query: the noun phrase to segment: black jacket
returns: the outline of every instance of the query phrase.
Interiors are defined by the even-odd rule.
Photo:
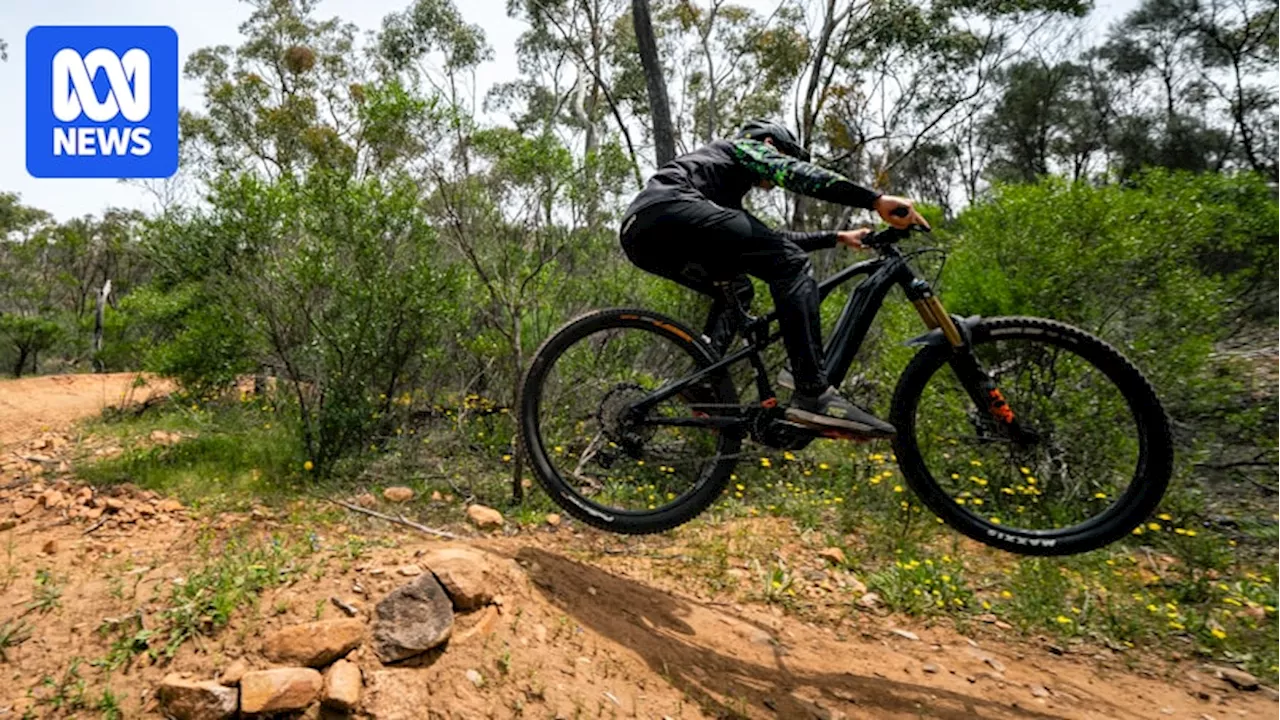
[[[742,201],[747,192],[764,180],[795,193],[838,204],[869,209],[880,194],[858,185],[839,174],[787,155],[760,141],[739,138],[728,140],[718,140],[676,158],[659,169],[629,206],[625,216],[630,216],[642,209],[661,202],[682,200],[709,201],[725,208],[743,210]],[[808,250],[833,246],[836,241],[835,232],[806,233],[789,231],[778,232]]]

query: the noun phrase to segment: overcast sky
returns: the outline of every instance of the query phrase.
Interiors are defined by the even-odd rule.
[[[9,98],[0,107],[0,183],[0,191],[19,192],[24,203],[50,211],[60,219],[99,212],[112,206],[151,209],[150,198],[142,189],[111,180],[71,179],[34,179],[27,174],[24,161],[25,93],[25,32],[36,25],[169,25],[177,31],[181,58],[199,48],[219,44],[238,44],[238,26],[249,16],[249,7],[233,0],[0,0],[0,34],[8,43],[8,61],[0,64],[0,97]],[[483,27],[496,58],[479,69],[477,79],[480,95],[495,82],[511,79],[517,74],[514,45],[525,24],[506,17],[506,0],[467,0],[455,3],[468,20]],[[338,16],[364,30],[376,28],[386,14],[404,9],[411,0],[323,0],[318,11],[319,18]],[[1102,1],[1090,20],[1097,33],[1137,4],[1137,0]],[[202,105],[196,84],[180,78],[179,97],[182,107],[197,108]],[[771,8],[777,0],[739,0],[741,4]]]

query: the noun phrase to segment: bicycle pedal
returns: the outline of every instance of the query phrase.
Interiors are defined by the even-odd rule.
[[[853,442],[868,442],[882,438],[867,436],[851,432],[832,429],[823,429],[813,426],[782,419],[774,421],[777,426],[793,431],[811,434],[821,438],[843,440]]]

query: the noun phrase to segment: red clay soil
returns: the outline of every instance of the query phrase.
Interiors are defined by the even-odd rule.
[[[0,451],[4,451],[43,432],[63,430],[77,420],[100,413],[104,407],[144,402],[153,395],[167,393],[173,388],[170,382],[134,373],[111,373],[46,376],[41,376],[11,380],[0,380]]]
[[[365,645],[349,655],[366,677],[362,718],[681,718],[826,719],[937,718],[946,720],[1039,718],[1220,720],[1276,717],[1275,696],[1237,690],[1194,665],[1145,667],[1137,654],[1131,668],[1081,655],[1055,656],[1045,648],[987,638],[972,642],[953,630],[891,617],[865,617],[855,632],[807,623],[754,603],[731,606],[703,601],[571,558],[564,550],[582,542],[564,527],[531,531],[516,537],[476,538],[472,545],[492,553],[507,573],[497,590],[502,604],[459,616],[454,638],[441,651],[394,666],[382,666]],[[261,653],[261,638],[275,629],[320,618],[342,617],[330,597],[356,607],[367,622],[379,598],[409,579],[400,571],[443,543],[364,524],[364,518],[317,531],[314,539],[323,549],[307,559],[309,571],[290,585],[270,591],[211,638],[189,643],[172,662],[154,664],[143,658],[109,676],[89,663],[108,654],[112,639],[94,630],[138,611],[153,628],[170,586],[201,563],[197,538],[251,522],[265,534],[286,526],[285,514],[192,519],[183,511],[144,513],[84,536],[89,519],[64,520],[58,510],[39,507],[0,537],[8,547],[0,605],[5,616],[22,612],[34,597],[36,569],[47,571],[62,588],[58,608],[24,615],[35,634],[0,661],[0,719],[34,709],[39,717],[63,717],[41,701],[51,693],[43,678],[61,678],[75,657],[92,697],[108,684],[119,698],[126,717],[160,717],[153,690],[169,671],[211,679],[238,657],[256,669],[270,666]],[[352,563],[344,558],[341,543],[352,533],[396,542],[396,547],[374,547]],[[12,495],[0,501],[0,516],[14,517]],[[147,501],[135,495],[124,502],[137,508]],[[484,678],[479,688],[467,677],[470,670]]]
[[[522,530],[517,536],[477,535],[467,542],[492,554],[503,569],[500,604],[460,616],[454,637],[442,651],[396,666],[382,666],[366,646],[351,654],[366,678],[361,718],[677,718],[828,719],[938,718],[947,720],[1032,718],[1224,720],[1277,717],[1274,691],[1239,691],[1196,664],[1167,665],[1135,651],[1108,658],[1076,652],[1055,656],[1046,645],[997,637],[966,638],[947,625],[930,627],[909,619],[854,610],[850,621],[836,625],[807,622],[770,605],[711,602],[632,557],[603,555],[592,550],[613,539],[565,525]],[[0,658],[0,718],[73,716],[50,706],[46,678],[62,678],[75,657],[92,702],[108,684],[120,698],[125,717],[160,717],[152,691],[168,671],[212,679],[236,657],[262,668],[261,637],[277,627],[342,615],[329,598],[337,597],[368,620],[374,603],[409,577],[403,570],[441,543],[354,514],[342,525],[314,526],[315,553],[306,559],[308,570],[289,585],[266,592],[255,609],[243,609],[215,636],[188,643],[168,664],[141,659],[109,676],[90,662],[109,653],[112,638],[94,631],[137,612],[153,628],[172,586],[203,561],[201,540],[246,526],[261,535],[288,529],[291,510],[198,518],[159,497],[116,490],[82,491],[71,478],[46,476],[0,490],[0,624],[21,613],[33,635]],[[0,442],[13,443],[116,402],[135,376],[85,376],[0,382]],[[56,606],[32,610],[39,569],[62,591]],[[352,535],[379,540],[353,559],[345,545]],[[110,523],[96,525],[91,510],[107,506]],[[54,490],[57,502],[27,503]],[[644,539],[656,547],[670,539]]]

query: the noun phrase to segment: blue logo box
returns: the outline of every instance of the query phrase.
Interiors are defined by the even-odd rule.
[[[176,31],[166,26],[37,26],[26,35],[26,167],[31,176],[46,178],[163,178],[175,174],[178,164],[178,44]]]

